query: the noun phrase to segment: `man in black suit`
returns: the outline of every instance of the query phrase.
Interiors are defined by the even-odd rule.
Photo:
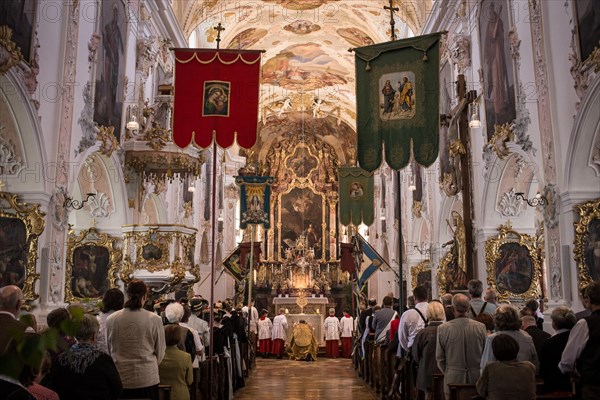
[[[576,322],[576,317],[570,309],[564,306],[561,306],[554,309],[551,314],[552,326],[556,332],[555,335],[548,339],[543,343],[539,352],[538,357],[540,364],[540,374],[543,379],[544,383],[543,389],[545,393],[559,391],[569,392],[572,390],[570,378],[568,374],[564,374],[559,370],[558,365],[561,359],[562,353],[567,343],[571,329],[573,328]]]
[[[360,313],[358,327],[361,334],[365,331],[365,326],[367,317],[369,317],[373,315],[373,309],[377,304],[377,300],[374,298],[370,298],[368,301],[368,308]]]
[[[538,328],[535,317],[528,315],[521,317],[521,322],[522,324],[521,328],[531,336],[539,359],[541,351],[541,348],[544,342],[552,336],[550,334]]]
[[[12,340],[17,335],[25,331],[27,327],[27,325],[17,319],[17,316],[23,303],[23,294],[20,288],[13,285],[0,288],[0,355],[2,355],[9,351]]]

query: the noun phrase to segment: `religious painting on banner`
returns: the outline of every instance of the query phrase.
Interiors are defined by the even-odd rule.
[[[355,48],[357,108],[358,156],[360,167],[371,172],[378,168],[382,161],[382,151],[385,147],[385,158],[388,165],[396,170],[405,167],[409,162],[412,149],[416,162],[426,167],[431,166],[438,157],[439,129],[439,43],[441,32],[402,40]]]
[[[229,116],[229,104],[230,82],[214,81],[206,81],[204,84],[203,111],[202,116]]]
[[[125,49],[127,49],[127,32],[128,14],[124,0],[116,0],[112,1],[103,1],[99,13],[100,20],[99,25],[99,34],[101,38],[101,46],[97,52],[97,60],[94,111],[94,121],[99,125],[107,127],[114,127],[114,135],[118,142],[120,138],[125,86],[125,68],[126,60]]]
[[[274,181],[274,177],[264,176],[238,176],[235,181],[240,187],[240,228],[245,229],[248,224],[258,224],[263,225],[265,229],[270,229],[270,208],[271,186]]]
[[[239,282],[245,279],[250,266],[250,262],[251,242],[242,242],[235,249],[222,263],[226,272]],[[253,258],[254,262],[253,267],[256,267],[260,258],[261,251],[260,242],[254,242]]]
[[[489,141],[495,133],[495,127],[510,123],[516,118],[515,97],[515,82],[514,65],[511,53],[509,31],[512,25],[510,18],[511,13],[509,2],[505,0],[484,0],[481,5],[479,16],[479,29],[481,48],[483,77],[485,84],[483,91],[485,102],[485,112],[487,136]]]
[[[261,58],[261,50],[175,49],[175,59],[173,129],[173,140],[177,146],[184,148],[191,144],[204,148],[210,146],[214,138],[219,146],[226,148],[230,146],[236,141],[243,148],[248,149],[255,144],[257,136],[259,89]]]
[[[369,227],[374,221],[374,181],[373,174],[358,167],[338,167],[339,183],[339,204],[340,222],[344,225],[352,224],[358,227],[362,222]]]

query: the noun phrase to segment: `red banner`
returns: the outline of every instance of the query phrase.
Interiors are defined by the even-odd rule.
[[[215,133],[218,146],[226,148],[232,145],[235,139],[242,148],[250,148],[256,143],[257,135],[261,50],[176,49],[176,53],[173,126],[173,140],[177,146],[184,148],[194,141],[195,145],[203,148],[210,147]]]

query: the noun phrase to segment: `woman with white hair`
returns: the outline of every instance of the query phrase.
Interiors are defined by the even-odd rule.
[[[179,347],[190,355],[192,362],[195,362],[196,356],[202,354],[203,348],[197,330],[195,333],[188,327],[181,324],[185,311],[182,305],[174,302],[167,305],[164,313],[167,321],[167,325],[172,324],[181,326],[187,329],[182,331],[182,335]]]

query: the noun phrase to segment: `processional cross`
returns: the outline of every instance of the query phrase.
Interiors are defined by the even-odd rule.
[[[383,8],[390,11],[390,17],[391,35],[391,39],[392,41],[396,40],[395,27],[394,11],[399,11],[399,7],[393,7],[393,0],[389,0],[389,6],[384,6]]]
[[[217,49],[221,48],[220,47],[221,36],[221,32],[225,30],[220,21],[217,26],[212,29],[215,29],[217,32],[217,36],[216,40],[217,44]]]

